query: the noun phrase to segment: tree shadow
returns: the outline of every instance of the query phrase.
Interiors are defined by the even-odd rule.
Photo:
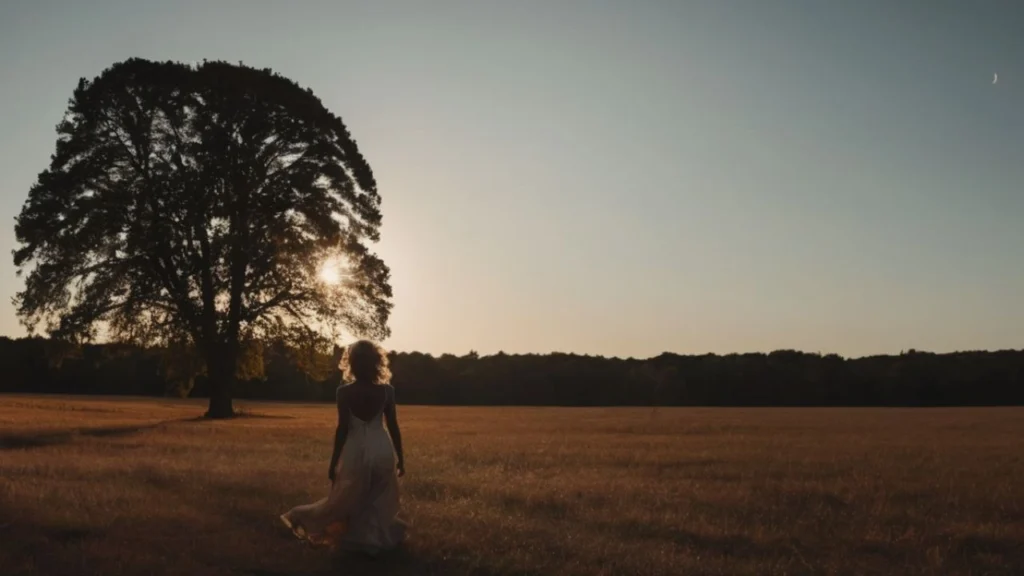
[[[481,557],[479,551],[458,545],[436,550],[417,545],[414,525],[410,541],[396,550],[372,558],[353,553],[333,554],[327,550],[309,550],[278,521],[278,514],[310,497],[299,483],[295,488],[269,486],[246,476],[205,478],[200,489],[156,468],[138,478],[153,490],[152,497],[170,504],[170,513],[152,516],[144,512],[122,516],[114,523],[93,521],[89,515],[70,520],[41,508],[26,507],[0,496],[0,572],[32,574],[61,573],[187,573],[206,572],[259,576],[353,575],[420,576],[455,574],[494,576],[511,573]],[[47,440],[54,445],[81,431],[85,436],[128,436],[168,423],[140,425],[26,436],[34,447]],[[570,550],[552,548],[551,553],[573,554]],[[513,573],[522,576],[537,573],[521,569]]]
[[[949,570],[974,572],[988,574],[1024,574],[1024,544],[1020,539],[1009,536],[996,536],[966,531],[962,533],[952,532],[942,533],[926,538],[919,542],[873,542],[863,544],[857,547],[858,552],[887,561],[891,564],[922,562],[927,562],[926,555],[930,550],[941,550],[943,558],[943,566]]]
[[[495,502],[513,514],[521,514],[547,522],[554,521],[584,525],[595,534],[614,534],[620,541],[633,542],[661,541],[703,557],[722,559],[737,559],[754,562],[772,562],[778,565],[805,566],[814,556],[814,551],[797,538],[775,538],[764,540],[757,540],[746,534],[725,532],[716,534],[695,532],[681,527],[630,519],[599,521],[584,521],[572,501],[555,498],[528,499],[515,495],[506,495]]]
[[[81,427],[68,430],[49,431],[27,434],[9,434],[0,436],[0,451],[13,450],[28,450],[72,443],[76,437],[112,438],[129,436],[146,431],[156,429],[171,424],[201,421],[201,418],[187,418],[161,421],[156,423],[124,425],[101,427]]]
[[[479,563],[479,557],[470,550],[447,549],[441,555],[416,547],[415,526],[411,530],[411,538],[396,549],[372,556],[355,552],[332,552],[325,548],[312,550],[314,558],[305,557],[309,566],[283,567],[275,565],[280,559],[271,555],[260,566],[232,568],[234,573],[255,576],[324,576],[334,575],[357,576],[422,576],[456,574],[472,574],[476,576],[496,576],[506,573]],[[255,531],[264,548],[279,550],[281,558],[309,546],[297,539],[279,520],[278,516],[294,505],[305,503],[306,499],[318,497],[305,494],[303,490],[283,491],[251,482],[220,479],[212,481],[204,486],[204,491],[212,496],[213,507],[208,512],[237,527]],[[476,558],[477,562],[470,562],[470,558]],[[243,493],[246,498],[236,498]]]
[[[232,419],[278,420],[295,420],[299,418],[293,415],[285,414],[273,414],[257,412],[252,412],[245,409],[238,409]],[[206,419],[205,415],[203,418]]]
[[[795,556],[806,556],[809,552],[797,539],[793,538],[759,542],[744,534],[731,533],[715,534],[703,534],[675,527],[633,522],[624,522],[609,527],[617,532],[622,539],[657,540],[669,542],[681,548],[698,552],[704,555],[755,560],[776,559],[791,559]]]
[[[32,515],[5,501],[0,501],[0,564],[4,569],[4,573],[19,573],[23,570],[30,573],[39,565],[40,559],[44,558],[56,548],[72,547],[93,538],[103,536],[99,532],[78,526],[63,525],[59,526],[44,526],[34,521]]]
[[[403,548],[375,558],[371,558],[354,554],[333,554],[320,569],[302,571],[254,569],[235,571],[248,576],[383,576],[404,576],[439,575],[453,572],[453,570],[431,565],[419,558],[414,553]],[[497,576],[489,572],[473,572],[481,576]]]

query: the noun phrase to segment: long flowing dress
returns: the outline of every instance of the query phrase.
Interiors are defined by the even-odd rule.
[[[361,420],[350,412],[347,434],[335,472],[335,480],[328,496],[314,503],[297,506],[279,517],[297,536],[315,545],[326,545],[336,549],[359,551],[374,554],[394,548],[405,539],[406,523],[399,518],[400,506],[398,478],[396,468],[396,456],[390,436],[385,428],[383,410],[369,421]],[[389,388],[387,402],[393,402],[393,396]]]

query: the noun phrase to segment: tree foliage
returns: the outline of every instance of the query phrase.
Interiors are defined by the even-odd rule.
[[[326,351],[341,332],[372,338],[385,338],[392,303],[388,268],[367,246],[379,239],[380,201],[373,174],[341,119],[329,112],[312,92],[273,72],[220,62],[205,62],[197,66],[132,59],[112,66],[93,80],[81,79],[59,126],[55,155],[32,189],[16,223],[15,262],[26,283],[15,299],[18,313],[30,331],[41,325],[53,338],[83,343],[101,338],[150,346],[190,343],[203,360],[213,390],[210,415],[231,414],[230,388],[243,355],[259,341],[270,340]],[[318,273],[326,260],[342,265],[344,277],[335,285],[322,282]]]

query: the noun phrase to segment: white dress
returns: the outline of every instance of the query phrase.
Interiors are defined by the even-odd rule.
[[[314,503],[297,506],[279,517],[298,537],[316,545],[324,545],[347,550],[356,550],[373,554],[396,547],[404,539],[406,524],[399,517],[400,506],[396,456],[390,436],[385,428],[383,410],[369,421],[363,421],[350,412],[347,434],[335,472],[335,481],[328,496]],[[394,399],[389,386],[385,407]]]

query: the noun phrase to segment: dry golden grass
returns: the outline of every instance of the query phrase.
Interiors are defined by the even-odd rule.
[[[331,557],[324,551],[306,549],[276,523],[279,512],[324,495],[333,417],[328,405],[246,404],[250,417],[221,422],[195,420],[203,405],[179,401],[18,397],[0,398],[0,574],[558,574],[1024,574],[1024,409],[548,409],[404,407],[401,412],[407,444],[409,474],[403,482],[403,502],[414,531],[404,551],[376,561]]]

